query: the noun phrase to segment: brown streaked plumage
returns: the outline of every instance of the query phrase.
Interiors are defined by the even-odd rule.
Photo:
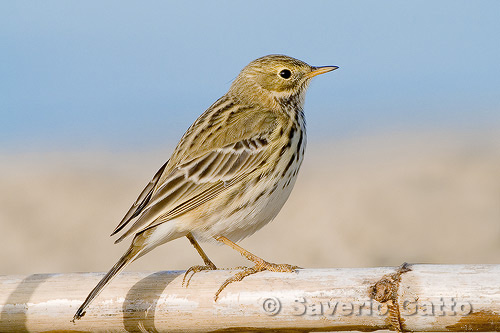
[[[269,55],[253,61],[242,70],[231,86],[228,92],[205,111],[184,134],[171,157],[159,170],[142,192],[112,234],[123,233],[115,242],[119,242],[130,235],[135,235],[128,250],[90,293],[85,301],[76,312],[74,319],[80,319],[91,302],[100,292],[126,265],[160,245],[177,238],[186,236],[204,260],[205,266],[193,266],[185,274],[216,268],[195,240],[216,240],[232,247],[254,263],[254,267],[245,269],[226,281],[215,294],[215,299],[229,283],[241,280],[246,276],[263,270],[290,272],[296,270],[296,266],[268,263],[233,243],[250,235],[272,220],[278,213],[290,194],[303,158],[306,140],[303,107],[306,90],[312,77],[334,70],[337,66],[314,67],[296,59],[282,55]]]

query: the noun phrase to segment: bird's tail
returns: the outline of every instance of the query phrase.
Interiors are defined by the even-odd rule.
[[[85,310],[90,304],[99,294],[106,285],[110,283],[113,278],[119,273],[141,253],[141,249],[133,244],[132,244],[128,250],[118,261],[107,273],[94,288],[89,294],[83,303],[78,309],[72,320],[73,321],[80,319],[86,314]]]

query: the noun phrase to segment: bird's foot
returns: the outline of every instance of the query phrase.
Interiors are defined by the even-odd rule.
[[[243,270],[237,273],[233,276],[229,278],[223,283],[215,294],[214,299],[216,302],[220,293],[231,283],[243,280],[244,278],[248,276],[265,270],[273,272],[282,272],[291,273],[297,271],[295,270],[301,268],[295,265],[283,264],[278,264],[267,262],[263,260],[258,262],[252,267],[242,267]]]
[[[211,270],[217,270],[217,267],[211,262],[209,262],[205,265],[196,265],[191,267],[187,270],[186,271],[183,278],[182,285],[183,286],[185,285],[186,289],[189,285],[190,281],[195,274],[202,271]],[[187,277],[189,273],[193,273],[188,278]]]

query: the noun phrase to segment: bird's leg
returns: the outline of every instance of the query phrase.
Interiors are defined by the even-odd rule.
[[[215,270],[218,268],[213,263],[208,257],[196,240],[190,232],[186,236],[202,258],[205,264],[206,265],[196,265],[189,268],[186,272],[183,279],[182,286],[186,283],[186,287],[188,287],[190,281],[194,274],[195,274],[201,271],[208,270]],[[187,275],[191,272],[192,272],[191,276],[186,280]]]
[[[247,276],[266,270],[274,272],[293,272],[300,267],[292,265],[284,264],[277,264],[268,262],[249,252],[233,242],[223,236],[220,236],[215,239],[231,247],[237,251],[243,256],[255,264],[253,267],[246,268],[225,281],[218,290],[215,295],[215,301],[217,300],[219,295],[226,286],[233,282],[240,281]]]

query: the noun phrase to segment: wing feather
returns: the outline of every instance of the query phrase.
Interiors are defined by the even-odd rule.
[[[142,212],[144,208],[149,202],[153,193],[154,189],[158,182],[165,169],[165,168],[169,161],[167,161],[157,172],[152,179],[146,186],[122,220],[112,233],[111,236],[115,235],[117,233],[124,228],[127,223],[131,220],[136,217]]]
[[[176,167],[166,179],[150,197],[140,216],[133,224],[116,242],[120,241],[131,234],[141,232],[165,222],[196,208],[219,195],[224,191],[240,181],[266,161],[270,150],[266,135],[259,134],[253,137],[242,140],[211,151]]]
[[[277,128],[279,122],[277,113],[252,106],[244,106],[224,96],[198,118],[184,135],[169,161],[156,173],[153,179],[146,187],[115,230],[113,235],[130,225],[129,229],[115,242],[118,242],[132,233],[138,233],[179,216],[214,198],[244,179],[262,165],[275,149],[270,138]]]

